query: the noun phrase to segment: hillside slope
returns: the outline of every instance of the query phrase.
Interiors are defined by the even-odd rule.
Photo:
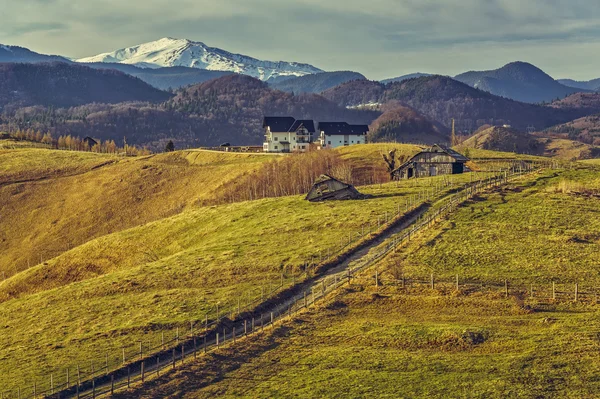
[[[597,264],[600,244],[593,233],[600,225],[595,215],[600,209],[598,201],[561,188],[580,185],[598,191],[600,186],[594,171],[550,171],[473,200],[458,209],[454,215],[425,232],[366,272],[358,275],[319,304],[270,330],[230,347],[225,347],[175,371],[169,371],[155,380],[118,397],[173,398],[250,397],[257,398],[309,396],[352,398],[359,397],[423,397],[446,398],[480,397],[493,398],[516,397],[596,397],[600,391],[600,385],[594,377],[600,367],[591,348],[597,348],[598,310],[592,293],[573,302],[574,280],[590,291],[599,281],[593,265]],[[557,301],[550,300],[553,282],[562,294]],[[435,287],[430,289],[431,272],[435,277]],[[505,298],[505,278],[508,282],[509,297]],[[380,287],[374,285],[376,269]],[[454,288],[457,274],[460,287]]]
[[[63,63],[19,64],[0,64],[0,107],[10,106],[14,108],[35,105],[58,107],[68,107],[97,102],[102,103],[118,103],[128,101],[137,101],[160,102],[166,101],[171,95],[154,88],[138,79],[118,71],[110,70],[96,70],[82,66]]]
[[[302,93],[319,93],[349,81],[356,80],[366,80],[365,76],[359,73],[350,71],[337,71],[335,72],[324,72],[287,79],[284,81],[279,83],[275,83],[270,86],[276,89],[287,92],[292,92],[297,94]]]
[[[0,270],[9,275],[55,256],[94,238],[176,214],[203,201],[211,199],[214,192],[232,180],[257,168],[273,157],[265,155],[230,154],[201,151],[186,151],[127,159],[101,154],[35,149],[0,151],[0,230]]]

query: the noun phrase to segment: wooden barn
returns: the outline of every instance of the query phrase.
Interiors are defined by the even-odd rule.
[[[450,174],[463,174],[465,167],[465,163],[470,160],[463,155],[455,151],[448,147],[436,144],[430,148],[421,151],[391,173],[394,180],[416,178]]]
[[[316,202],[328,200],[338,200],[361,199],[365,197],[353,186],[340,181],[328,175],[321,175],[315,182],[305,199],[311,202]]]

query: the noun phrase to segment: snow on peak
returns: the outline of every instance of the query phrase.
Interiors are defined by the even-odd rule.
[[[5,50],[9,52],[13,52],[13,50],[9,47],[5,45],[0,44],[0,49],[1,49]]]
[[[311,65],[292,62],[281,62],[264,61],[243,55],[231,53],[217,48],[210,47],[201,42],[196,42],[185,39],[178,39],[170,37],[166,37],[158,40],[114,51],[76,60],[82,63],[94,63],[98,62],[131,64],[146,68],[154,68],[180,66],[219,71],[229,71],[247,75],[264,80],[281,76],[300,76],[322,72],[323,71]]]

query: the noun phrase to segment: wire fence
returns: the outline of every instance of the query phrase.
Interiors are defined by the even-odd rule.
[[[1,398],[86,398],[111,393],[161,374],[166,370],[204,353],[217,349],[226,343],[235,342],[243,337],[261,332],[278,321],[312,305],[320,298],[353,279],[355,275],[375,264],[392,251],[412,240],[416,234],[452,212],[465,201],[486,190],[503,185],[537,169],[537,165],[529,164],[518,168],[513,167],[484,179],[455,184],[450,180],[404,198],[393,212],[388,211],[380,215],[376,227],[374,222],[368,232],[363,225],[360,231],[350,235],[347,241],[343,239],[335,252],[311,256],[304,271],[298,274],[282,273],[277,282],[269,284],[269,290],[262,284],[259,294],[245,304],[240,301],[224,306],[215,305],[203,320],[195,320],[158,331],[151,339],[108,351],[104,357],[85,361],[74,362],[75,365],[51,372],[43,381],[35,381],[16,390],[0,392]],[[370,252],[341,271],[331,272],[322,277],[313,276],[331,269],[340,262],[340,258],[371,244],[375,246]],[[413,223],[378,246],[376,240],[410,216],[414,219]],[[428,207],[423,205],[435,201],[442,201],[439,205]],[[418,280],[410,280],[404,283],[416,284]]]

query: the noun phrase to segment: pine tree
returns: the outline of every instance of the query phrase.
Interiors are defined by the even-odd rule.
[[[165,152],[172,152],[176,149],[175,148],[174,144],[172,140],[171,139],[167,144],[165,148]]]

